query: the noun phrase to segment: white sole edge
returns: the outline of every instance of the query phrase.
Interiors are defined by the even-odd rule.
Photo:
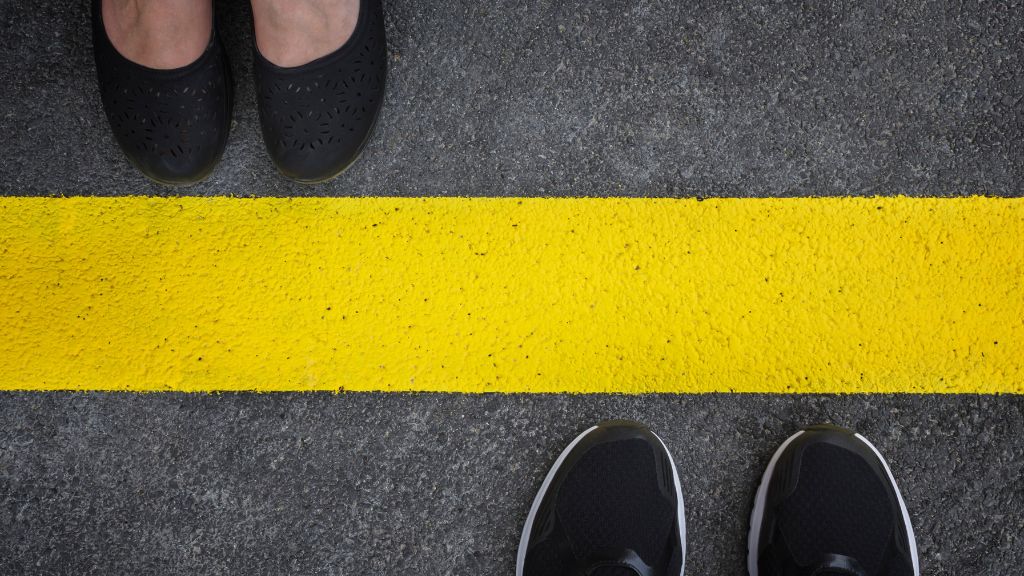
[[[750,527],[748,535],[748,572],[750,576],[758,576],[757,553],[759,547],[760,529],[763,518],[769,480],[779,459],[789,444],[805,432],[801,430],[785,440],[772,456],[762,476],[761,482],[756,493],[754,504],[750,519]]]
[[[756,495],[750,521],[750,530],[748,534],[748,570],[749,576],[759,576],[757,552],[759,547],[760,528],[764,513],[768,482],[781,455],[791,442],[805,432],[801,430],[785,440],[773,455],[764,473]],[[855,432],[854,436],[866,444],[881,462],[896,493],[909,541],[914,572],[914,576],[920,576],[919,560],[916,541],[908,511],[895,479],[887,462],[875,446],[862,435]]]
[[[900,507],[909,541],[914,572],[914,576],[920,576],[920,569],[916,539],[907,507],[890,468],[887,462],[875,446],[863,436],[855,432],[855,436],[869,446],[882,463],[891,483],[895,490],[898,502]]]
[[[599,427],[594,425],[579,435],[563,450],[550,469],[533,501],[522,532],[517,553],[516,566],[516,576],[523,576],[523,572],[527,546],[538,509],[546,494],[554,477],[562,464],[569,454],[582,439]],[[678,505],[677,509],[680,531],[680,540],[682,547],[682,563],[680,571],[680,576],[685,572],[686,546],[685,509],[678,472],[672,456],[662,439],[656,434],[652,432],[661,444],[668,455],[672,469]]]

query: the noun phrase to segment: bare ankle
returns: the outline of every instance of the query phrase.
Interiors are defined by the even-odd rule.
[[[265,58],[274,64],[285,67],[299,66],[337,50],[351,37],[358,19],[359,0],[251,0],[253,9],[255,34],[258,49]]]
[[[112,44],[125,58],[148,67],[160,69],[172,69],[186,66],[199,58],[209,43],[213,22],[212,0],[102,0],[102,15],[106,32]]]

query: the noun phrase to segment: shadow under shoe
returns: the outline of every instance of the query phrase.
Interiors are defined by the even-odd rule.
[[[93,0],[92,15],[94,55],[103,107],[117,142],[130,161],[145,175],[156,182],[167,185],[193,184],[210,175],[224,151],[229,133],[233,102],[233,90],[228,59],[215,27],[206,50],[195,62],[181,68],[167,70],[155,69],[132,62],[119,53],[109,40],[102,18],[101,0]]]

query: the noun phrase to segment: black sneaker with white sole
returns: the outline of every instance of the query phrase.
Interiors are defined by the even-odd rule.
[[[685,554],[685,516],[678,474],[671,457],[661,439],[641,424],[627,421],[607,421],[589,429],[575,439],[561,454],[543,482],[528,515],[519,546],[516,576],[681,576]]]
[[[751,576],[919,576],[919,563],[914,535],[905,504],[888,466],[875,447],[861,435],[834,426],[818,425],[801,431],[786,440],[770,460],[755,498],[748,544],[748,571]]]

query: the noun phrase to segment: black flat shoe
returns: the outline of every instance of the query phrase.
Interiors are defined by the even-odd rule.
[[[195,183],[208,176],[222,155],[230,128],[233,94],[227,57],[215,28],[206,50],[196,61],[182,68],[166,70],[154,69],[133,62],[123,57],[109,41],[102,18],[101,0],[93,0],[92,11],[94,54],[103,106],[116,140],[130,161],[146,176],[162,184],[178,185]]]
[[[312,183],[328,180],[340,174],[357,159],[373,131],[382,106],[387,74],[387,50],[381,0],[361,0],[357,23],[351,38],[335,52],[298,67],[280,67],[266,60],[254,45],[254,67],[260,117],[265,144],[272,159],[282,174],[299,182]]]

